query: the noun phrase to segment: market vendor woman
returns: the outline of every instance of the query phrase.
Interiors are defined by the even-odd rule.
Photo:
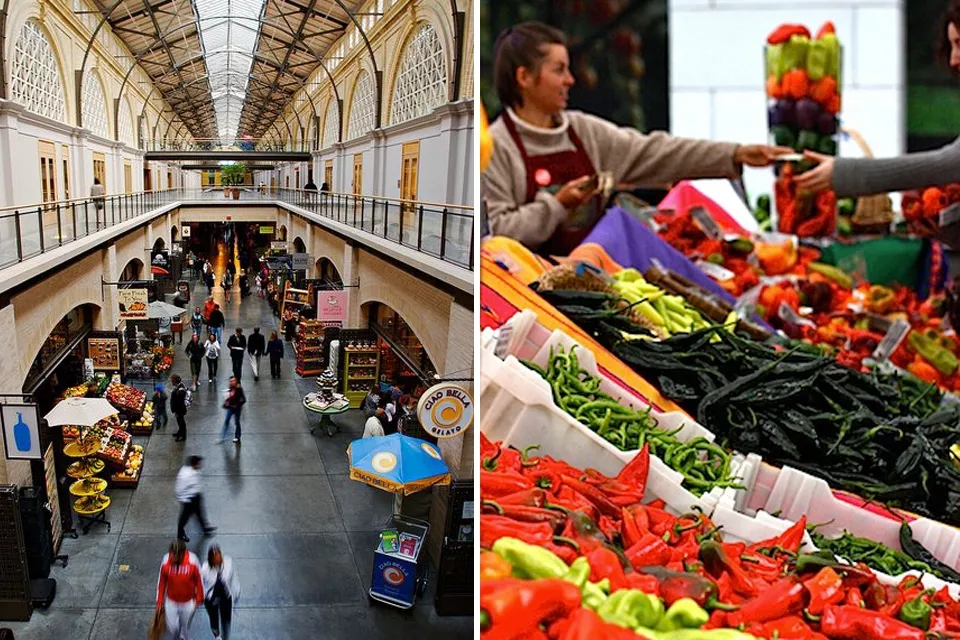
[[[527,22],[501,32],[495,45],[494,84],[505,112],[489,128],[494,140],[494,154],[485,172],[483,186],[491,232],[517,240],[543,254],[566,255],[583,240],[600,217],[602,203],[597,195],[596,177],[599,172],[610,172],[615,184],[625,183],[654,186],[687,178],[738,178],[743,165],[767,167],[775,157],[792,150],[764,145],[747,145],[676,138],[660,131],[647,135],[578,111],[566,111],[568,92],[574,83],[563,32],[538,22]]]

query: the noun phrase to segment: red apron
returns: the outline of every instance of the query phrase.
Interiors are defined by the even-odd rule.
[[[520,152],[526,168],[526,203],[533,202],[538,192],[543,189],[555,194],[566,183],[584,176],[592,176],[596,174],[594,166],[572,126],[568,125],[567,132],[575,150],[532,156],[528,154],[512,119],[505,110],[501,116],[507,129]],[[600,198],[594,197],[570,213],[566,221],[560,225],[550,239],[537,249],[537,253],[544,255],[566,256],[584,240],[600,217]]]

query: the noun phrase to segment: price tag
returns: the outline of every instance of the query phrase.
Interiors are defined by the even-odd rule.
[[[949,226],[959,221],[960,221],[960,203],[955,203],[942,210],[939,214],[939,226],[944,227]]]
[[[818,325],[809,319],[800,316],[787,304],[781,301],[777,314],[778,316],[784,323],[795,326],[808,326],[814,328]]]
[[[893,322],[886,334],[873,353],[873,358],[879,361],[886,361],[890,356],[899,346],[908,334],[910,330],[910,324],[906,321],[901,319]]]
[[[504,359],[507,355],[513,331],[513,326],[508,324],[503,326],[499,329],[499,333],[496,346],[493,353],[500,359]]]
[[[701,271],[716,281],[721,282],[734,278],[736,274],[722,266],[705,260],[698,260],[695,264]]]
[[[704,207],[695,207],[690,210],[691,216],[699,228],[711,239],[718,240],[722,239],[723,235],[722,231],[716,221],[710,215]]]

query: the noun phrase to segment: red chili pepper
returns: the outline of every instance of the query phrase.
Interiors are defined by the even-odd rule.
[[[607,577],[610,581],[611,593],[627,586],[624,571],[620,559],[616,553],[609,549],[605,548],[598,548],[585,555],[591,567],[591,571],[590,582],[599,582]]]
[[[582,495],[594,505],[599,510],[600,514],[616,518],[620,513],[620,507],[614,504],[600,491],[594,487],[575,478],[568,475],[563,475],[562,480],[564,484]]]
[[[548,490],[555,492],[560,489],[561,483],[560,474],[555,471],[551,466],[540,463],[535,465],[522,467],[521,474],[532,482],[537,488]]]
[[[807,640],[813,636],[813,631],[804,620],[796,616],[790,616],[779,619],[755,627],[748,627],[748,632],[755,636],[767,638],[776,637],[782,640]]]
[[[536,488],[530,488],[502,496],[496,498],[496,502],[501,506],[508,505],[522,505],[534,507],[543,507],[546,501],[546,494],[542,489]]]
[[[628,549],[634,546],[642,537],[644,533],[640,528],[631,512],[625,508],[621,510],[621,521],[622,525],[621,534],[622,543],[624,548]]]
[[[651,503],[646,506],[646,512],[649,519],[649,530],[656,535],[661,536],[668,531],[672,530],[674,526],[677,522],[677,518],[667,512],[661,507],[656,507]]]
[[[875,611],[890,617],[896,617],[905,602],[903,595],[897,587],[890,585],[884,585],[874,581],[864,592],[864,601],[868,609]]]
[[[689,598],[695,601],[701,607],[717,601],[718,590],[716,584],[708,578],[695,574],[671,570],[661,566],[650,566],[639,569],[638,573],[655,577],[658,582],[660,596],[668,607],[678,600],[685,598]]]
[[[485,514],[481,514],[480,533],[480,548],[491,549],[496,541],[503,537],[513,537],[529,544],[542,545],[553,541],[554,529],[548,522],[533,523],[518,522],[506,517]]]
[[[481,430],[480,437],[480,447],[481,459],[485,459],[496,455],[500,449],[500,443],[493,443]]]
[[[570,622],[562,636],[559,636],[559,640],[596,640],[601,638],[605,640],[636,640],[637,635],[631,630],[605,622],[593,610],[582,608],[573,613],[569,618]]]
[[[547,501],[552,505],[561,507],[569,511],[580,511],[584,513],[593,520],[599,519],[599,514],[597,508],[586,498],[581,494],[568,486],[562,485],[558,492]]]
[[[650,463],[649,443],[645,443],[643,447],[625,467],[621,470],[616,479],[620,482],[633,487],[634,490],[640,493],[641,498],[645,492]]]
[[[636,589],[648,594],[659,596],[660,594],[659,583],[656,577],[635,572],[625,574],[627,584],[627,588]]]
[[[671,550],[663,540],[662,538],[651,533],[647,533],[634,545],[626,551],[626,557],[634,568],[638,570],[643,567],[656,566],[661,566],[671,561]]]
[[[813,577],[803,582],[810,596],[810,602],[807,610],[814,615],[819,615],[826,606],[841,603],[845,596],[843,588],[843,578],[830,567],[824,567]]]
[[[566,544],[547,543],[540,546],[555,554],[568,564],[572,564],[580,555],[579,550],[579,545],[575,548]]]
[[[946,615],[943,609],[932,609],[931,614],[930,623],[928,631],[933,632],[947,631],[948,629]]]
[[[734,547],[734,555],[728,554],[727,550],[723,544],[708,539],[699,546],[699,557],[708,573],[711,577],[718,578],[724,573],[729,575],[732,589],[737,594],[749,598],[757,595],[759,591],[757,586],[740,566],[739,560],[741,549]]]
[[[484,640],[513,640],[526,637],[528,633],[539,631],[539,625],[567,615],[581,607],[581,590],[572,583],[558,579],[545,580],[525,581],[524,584],[506,587],[493,593],[481,594],[480,604],[481,612],[481,628]]]
[[[728,615],[728,619],[733,626],[755,622],[766,622],[774,620],[801,612],[806,604],[806,590],[801,582],[794,575],[780,580],[761,592],[757,597],[746,602],[739,610]]]
[[[774,582],[781,577],[782,567],[780,562],[764,555],[746,551],[740,555],[742,566],[750,572],[750,574],[769,583]]]
[[[598,522],[598,526],[601,532],[606,536],[608,540],[614,540],[621,536],[621,526],[619,520],[614,520],[606,516],[601,516]]]
[[[790,40],[791,36],[796,35],[802,36],[809,38],[811,33],[805,26],[797,24],[782,24],[767,37],[767,42],[772,45],[785,43]]]
[[[853,589],[849,589],[844,599],[844,604],[852,606],[865,607],[863,596],[860,590],[855,588]]]
[[[481,498],[495,498],[513,493],[533,487],[532,482],[528,479],[517,473],[509,472],[493,472],[480,470]]]
[[[530,523],[548,523],[554,531],[565,519],[565,515],[556,511],[541,508],[522,505],[503,505],[495,501],[486,500],[482,503],[484,507],[493,509],[500,515],[519,522]]]
[[[821,632],[833,640],[925,640],[925,632],[880,612],[848,606],[827,606],[819,623]]]

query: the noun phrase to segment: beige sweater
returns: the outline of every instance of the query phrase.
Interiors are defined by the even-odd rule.
[[[650,187],[685,179],[701,178],[738,177],[741,169],[732,161],[737,144],[678,138],[662,132],[644,134],[632,128],[618,126],[595,116],[576,111],[566,111],[561,114],[561,125],[551,130],[532,126],[510,113],[529,156],[576,149],[567,134],[567,126],[573,126],[596,170],[612,172],[615,184],[625,183]],[[526,171],[520,151],[510,135],[501,117],[489,127],[494,140],[494,154],[482,178],[482,193],[486,203],[490,229],[493,234],[511,237],[534,249],[548,240],[568,215],[568,210],[551,194],[541,189],[533,202],[526,202],[527,182]]]

